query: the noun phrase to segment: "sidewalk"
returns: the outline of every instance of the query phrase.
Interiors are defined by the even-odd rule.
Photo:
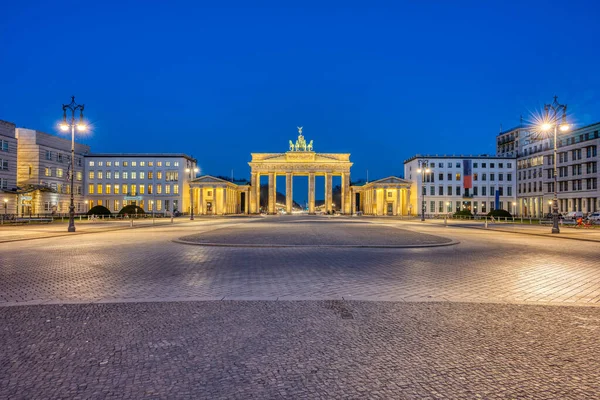
[[[68,222],[64,222],[56,221],[49,224],[43,223],[36,223],[20,225],[0,225],[0,243],[17,241],[56,237],[107,231],[115,230],[130,229],[132,228],[131,220],[101,220],[93,221],[75,219],[76,232],[68,232]],[[158,218],[153,221],[151,218],[133,220],[133,228],[149,227],[154,226],[168,226],[191,221],[188,219],[175,218],[172,225],[170,218]]]
[[[600,242],[600,229],[595,228],[576,228],[572,225],[567,225],[559,226],[560,230],[560,234],[552,234],[551,231],[552,228],[550,224],[538,225],[540,224],[532,224],[508,223],[500,222],[492,223],[488,220],[487,229],[485,226],[485,221],[481,220],[476,221],[468,220],[448,220],[448,227],[457,227],[488,230],[495,231],[522,234],[540,236],[544,236],[553,238],[585,241],[594,242]],[[432,223],[440,225],[444,225],[444,220],[427,220],[428,223]]]

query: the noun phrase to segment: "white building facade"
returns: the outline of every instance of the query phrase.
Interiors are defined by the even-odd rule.
[[[15,213],[17,208],[17,198],[14,192],[17,186],[17,150],[16,127],[14,123],[0,120],[0,192],[1,196],[0,199],[2,206],[1,213],[5,212],[11,214]]]
[[[595,123],[564,133],[559,130],[557,134],[557,172],[558,178],[557,195],[559,212],[581,211],[587,213],[598,211],[600,207],[600,191],[598,187],[598,148],[600,144],[600,123]],[[553,157],[554,145],[553,132],[541,134],[522,127],[499,133],[497,140],[497,149],[498,155],[506,154],[507,147],[512,138],[519,139],[514,148],[517,156],[517,214],[537,218],[542,217],[552,212],[552,200],[554,196]]]
[[[70,200],[71,152],[71,140],[35,130],[22,128],[16,128],[18,166],[17,167],[17,203],[19,215],[50,214],[65,214],[69,212]],[[89,146],[75,142],[74,193],[75,213],[85,212],[85,206],[83,194],[83,156],[89,152]]]
[[[512,157],[474,156],[459,156],[417,155],[404,162],[404,178],[412,182],[412,188],[410,192],[410,215],[417,215],[421,214],[422,202],[425,201],[425,214],[431,216],[452,213],[462,210],[469,210],[476,215],[483,215],[497,208],[505,210],[513,214],[516,206],[516,159]]]
[[[196,177],[197,160],[185,154],[139,153],[119,154],[109,153],[107,154],[91,154],[85,157],[85,193],[88,209],[98,205],[106,207],[113,213],[118,213],[125,205],[137,205],[147,212],[162,213],[168,216],[172,212],[190,213],[190,190],[189,181]]]

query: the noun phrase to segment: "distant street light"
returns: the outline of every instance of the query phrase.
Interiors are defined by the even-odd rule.
[[[68,232],[75,232],[74,216],[75,212],[74,199],[74,191],[75,159],[74,155],[75,145],[74,147],[75,129],[76,125],[78,131],[83,132],[87,130],[87,127],[84,122],[83,117],[84,104],[79,105],[75,103],[74,96],[72,96],[72,103],[63,106],[63,120],[60,126],[60,130],[67,132],[71,127],[71,162],[70,185],[70,195],[69,218]],[[80,113],[79,122],[75,123],[75,114],[78,109]],[[70,123],[67,122],[67,110],[71,110],[71,118]]]
[[[514,202],[512,203],[513,207],[513,216],[515,215],[516,211],[516,204],[518,203]]]
[[[190,220],[194,220],[193,207],[194,206],[193,201],[193,189],[191,185],[191,181],[196,175],[199,170],[197,167],[193,167],[195,168],[186,168],[186,170],[185,171],[189,173],[190,183]],[[194,175],[192,177],[192,173],[193,171]]]
[[[422,210],[421,217],[421,221],[425,221],[425,216],[426,206],[425,199],[426,189],[424,185],[425,181],[425,174],[427,174],[431,173],[431,170],[427,161],[425,160],[419,160],[419,168],[417,169],[417,173],[421,174],[422,182],[422,197],[421,212]]]
[[[557,100],[557,96],[554,96],[554,100],[552,104],[547,104],[543,107],[545,112],[543,122],[540,127],[542,131],[546,132],[553,128],[554,128],[554,136],[553,141],[554,149],[553,156],[554,194],[552,204],[553,224],[551,233],[555,234],[560,233],[559,225],[558,210],[557,187],[557,132],[559,128],[563,133],[570,129],[566,119],[567,109],[567,105],[560,104]]]

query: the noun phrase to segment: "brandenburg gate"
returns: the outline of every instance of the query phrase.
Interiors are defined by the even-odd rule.
[[[286,176],[286,212],[291,215],[293,200],[293,176],[308,176],[308,208],[309,214],[315,214],[315,176],[325,176],[325,211],[333,212],[332,189],[332,176],[341,176],[341,210],[343,214],[352,214],[352,201],[350,193],[350,169],[353,164],[349,159],[351,154],[327,153],[317,153],[313,151],[313,141],[306,142],[302,133],[302,127],[298,127],[298,138],[295,143],[289,140],[289,151],[282,153],[251,153],[252,158],[249,164],[251,170],[250,213],[260,213],[260,176],[268,176],[268,206],[267,213],[276,215],[276,176]]]

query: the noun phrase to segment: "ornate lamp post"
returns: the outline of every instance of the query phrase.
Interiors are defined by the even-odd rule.
[[[419,160],[419,168],[417,169],[417,173],[421,174],[422,182],[422,193],[421,216],[421,221],[425,221],[425,216],[426,206],[425,199],[426,189],[424,185],[425,181],[425,174],[428,174],[432,171],[429,167],[428,161],[424,160]]]
[[[194,220],[193,207],[194,206],[193,201],[193,189],[190,182],[190,220]],[[194,178],[197,173],[200,170],[196,167],[192,168],[186,168],[186,172],[188,172],[190,181]],[[193,176],[192,174],[193,171]]]
[[[558,213],[557,186],[557,132],[559,128],[563,133],[570,129],[566,119],[567,109],[567,105],[559,104],[555,95],[553,103],[544,105],[544,119],[540,130],[547,132],[554,128],[554,134],[553,143],[554,145],[553,160],[554,190],[552,204],[553,224],[551,233],[556,234],[560,233]]]
[[[74,199],[74,192],[75,158],[74,156],[75,144],[74,140],[75,136],[75,127],[77,126],[77,131],[83,132],[88,129],[84,123],[83,116],[84,104],[79,105],[75,103],[74,96],[72,96],[72,100],[70,104],[64,105],[62,106],[63,110],[63,120],[59,127],[63,131],[67,131],[71,128],[71,137],[72,141],[71,146],[71,163],[70,186],[70,195],[69,218],[68,232],[75,232],[74,216],[75,212]],[[67,110],[71,110],[71,117],[70,122],[67,121]],[[78,122],[75,121],[75,114],[78,110],[80,114]]]

